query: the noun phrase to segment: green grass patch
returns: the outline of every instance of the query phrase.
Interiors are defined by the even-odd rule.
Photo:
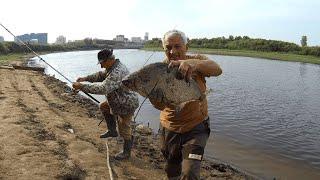
[[[254,57],[267,59],[276,60],[286,61],[299,62],[315,64],[320,64],[320,57],[314,56],[301,55],[290,53],[269,52],[254,51],[244,50],[235,50],[219,49],[215,49],[195,48],[189,48],[189,52],[204,54],[225,55],[233,56]],[[163,49],[161,48],[143,48],[143,50],[154,51],[163,51]]]
[[[13,61],[22,61],[28,58],[28,57],[32,57],[32,55],[23,53],[12,53],[14,54],[0,55],[0,65],[7,64]]]

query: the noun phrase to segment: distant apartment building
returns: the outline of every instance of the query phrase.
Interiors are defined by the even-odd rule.
[[[125,42],[125,38],[126,39],[124,35],[117,35],[116,38],[112,39],[115,41]]]
[[[149,34],[150,33],[146,32],[144,37],[144,41],[148,41]]]
[[[19,39],[24,42],[26,43],[30,43],[30,42],[34,44],[35,43],[37,42],[35,40],[39,41],[36,43],[41,44],[48,44],[48,34],[46,33],[33,33],[29,34],[26,34],[18,36],[14,39],[14,41],[19,43],[19,42],[18,38]]]
[[[0,36],[0,43],[3,42],[4,42],[4,37],[2,36]]]
[[[65,44],[66,42],[66,37],[61,35],[57,37],[56,40],[55,44]]]
[[[38,39],[32,39],[28,42],[31,44],[39,44],[39,43]]]
[[[142,43],[142,41],[141,37],[132,37],[131,40],[132,42],[137,43]]]

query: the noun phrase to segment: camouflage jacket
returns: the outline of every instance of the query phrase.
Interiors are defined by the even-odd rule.
[[[104,94],[106,97],[113,114],[118,115],[132,115],[139,106],[138,96],[133,92],[129,91],[125,89],[120,86],[122,80],[125,76],[129,74],[128,70],[118,59],[115,65],[109,73],[108,70],[102,71],[86,76],[86,80],[90,82],[103,82],[101,83],[87,84],[83,84],[81,90],[88,93],[97,94]]]

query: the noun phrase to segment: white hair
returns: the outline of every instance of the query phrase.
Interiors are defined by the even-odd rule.
[[[162,40],[163,47],[165,42],[169,37],[170,37],[174,35],[179,35],[181,38],[184,44],[187,45],[187,38],[185,34],[186,33],[181,32],[183,31],[175,30],[171,30],[167,32],[166,32],[163,37]]]

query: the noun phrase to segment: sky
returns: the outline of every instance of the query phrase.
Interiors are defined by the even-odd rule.
[[[190,38],[209,38],[233,35],[234,36],[248,36],[254,38],[259,38],[285,41],[300,44],[301,36],[306,35],[308,39],[308,45],[316,46],[320,46],[320,0],[270,0],[266,1],[256,0],[140,0],[118,0],[114,1],[108,0],[2,0],[0,3],[0,22],[16,35],[20,35],[28,33],[48,33],[48,42],[53,43],[59,35],[63,35],[69,40],[76,40],[83,39],[87,37],[105,39],[112,39],[117,35],[121,34],[130,39],[133,37],[143,37],[146,31],[149,33],[149,38],[162,37],[164,33],[172,29],[177,29],[183,31]],[[0,26],[0,36],[3,36],[6,41],[12,41],[13,37]]]

